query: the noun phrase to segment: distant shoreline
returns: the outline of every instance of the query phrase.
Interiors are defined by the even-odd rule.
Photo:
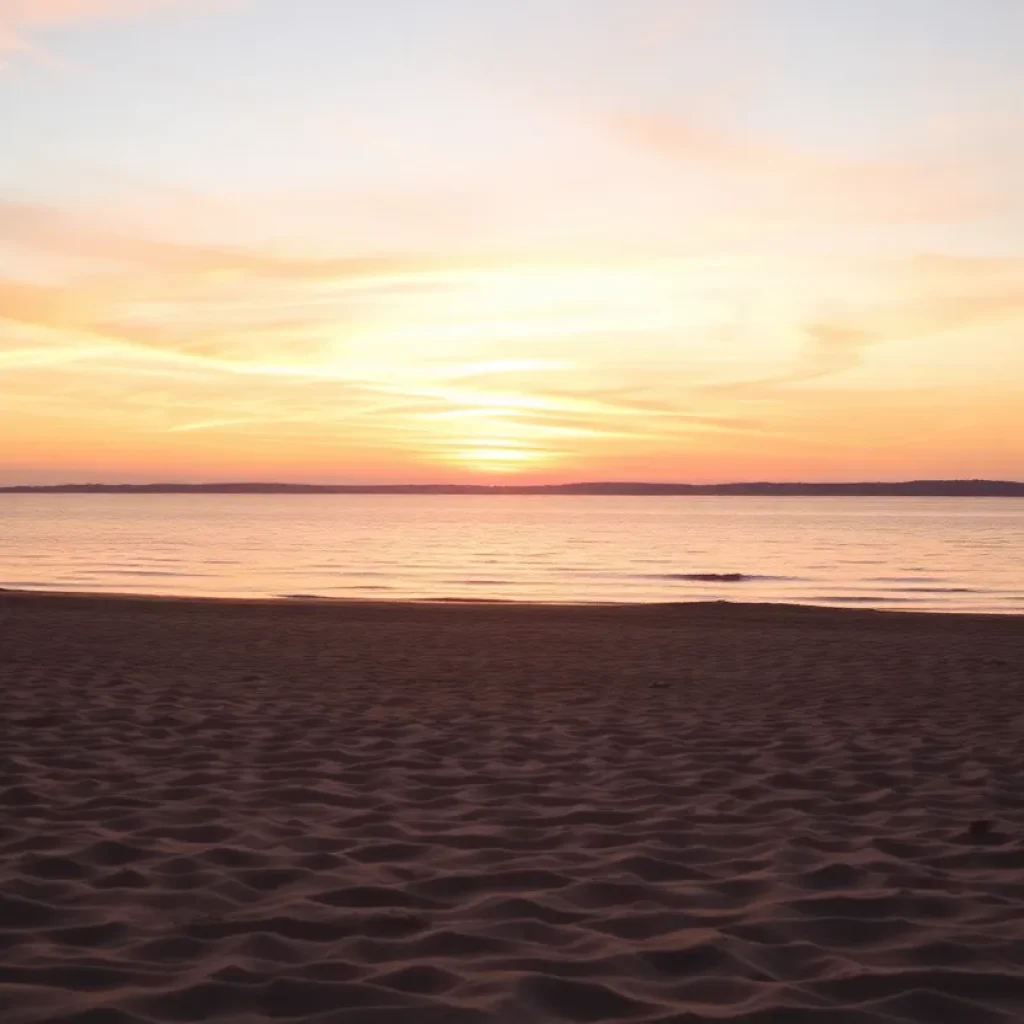
[[[1024,497],[1024,482],[989,480],[917,480],[901,482],[797,483],[769,482],[694,484],[626,482],[590,482],[548,485],[462,485],[450,484],[332,485],[249,482],[233,483],[199,483],[15,485],[0,487],[0,494],[93,494],[126,495],[154,494],[217,495],[371,495],[608,496],[673,497],[678,496],[889,497]]]

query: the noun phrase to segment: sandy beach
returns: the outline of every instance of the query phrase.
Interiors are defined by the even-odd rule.
[[[0,593],[0,1020],[5,1024],[141,1024],[182,1021],[354,1024],[551,1024],[566,1021],[780,1024],[1009,1023],[1024,1021],[1024,620],[740,605],[557,607],[503,605],[197,601]]]

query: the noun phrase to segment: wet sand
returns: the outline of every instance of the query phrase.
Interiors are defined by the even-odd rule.
[[[5,1024],[312,1021],[324,1024],[547,1024],[582,1021],[868,1024],[929,1021],[1010,1024],[1024,1020],[1024,620],[740,605],[590,607],[199,601],[0,593],[0,1018]]]

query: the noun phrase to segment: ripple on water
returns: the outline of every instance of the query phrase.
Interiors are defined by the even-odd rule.
[[[779,576],[743,573],[739,572],[701,572],[699,573],[679,573],[639,574],[633,577],[637,579],[688,582],[736,583],[757,582],[808,582],[801,577],[789,576]]]

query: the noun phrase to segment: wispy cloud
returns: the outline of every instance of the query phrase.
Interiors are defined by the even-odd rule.
[[[0,0],[0,69],[2,69],[4,55],[21,52],[49,62],[52,58],[35,40],[37,35],[51,30],[97,19],[119,19],[139,17],[173,7],[194,4],[201,0]]]
[[[702,390],[712,393],[762,394],[787,385],[803,383],[833,376],[855,368],[859,365],[865,351],[870,345],[883,339],[857,326],[840,322],[822,322],[805,324],[800,330],[803,340],[795,360],[787,367],[768,375],[715,382],[704,386]]]
[[[281,279],[336,279],[351,275],[399,275],[410,270],[424,270],[423,261],[411,258],[364,256],[333,258],[303,258],[236,248],[209,246],[143,236],[99,222],[89,217],[54,207],[0,200],[0,237],[5,245],[18,246],[84,261],[90,267],[127,266],[136,274],[144,271],[225,279],[237,274]]]
[[[603,114],[601,120],[610,138],[639,153],[644,153],[679,172],[694,172],[708,188],[707,173],[715,174],[723,204],[733,216],[785,217],[794,221],[825,218],[843,220],[869,218],[888,223],[944,222],[968,218],[993,208],[995,198],[987,193],[970,160],[960,153],[954,160],[845,157],[814,149],[807,144],[735,131],[722,124],[674,113],[649,110],[626,110]]]
[[[888,343],[913,342],[924,348],[937,345],[941,336],[1003,324],[1013,332],[1024,327],[1024,260],[944,257],[926,255],[899,262],[883,261],[880,272],[885,276],[885,289],[862,309],[827,316],[797,326],[802,339],[794,361],[776,373],[708,385],[706,390],[739,393],[770,393],[786,386],[835,377],[860,367],[871,348]]]
[[[0,280],[0,318],[47,326],[71,325],[77,319],[73,314],[73,303],[66,289],[10,280]]]

